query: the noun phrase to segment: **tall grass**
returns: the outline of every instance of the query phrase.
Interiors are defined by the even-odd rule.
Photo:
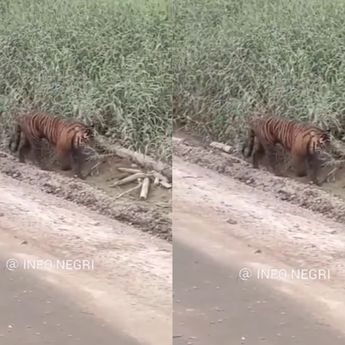
[[[340,0],[330,1],[316,0],[188,0],[175,0],[175,30],[177,46],[175,59],[174,118],[176,122],[220,140],[235,142],[242,136],[246,117],[254,113],[273,114],[306,121],[311,121],[323,126],[333,128],[336,135],[340,137],[344,136],[345,122],[345,2]]]
[[[99,131],[129,148],[148,153],[160,158],[170,159],[170,140],[172,127],[170,98],[172,86],[171,51],[173,32],[171,28],[172,24],[168,16],[169,10],[168,0],[38,0],[34,1],[18,0],[0,0],[0,131],[2,142],[6,141],[11,123],[10,115],[18,109],[38,108],[42,110],[95,123]]]

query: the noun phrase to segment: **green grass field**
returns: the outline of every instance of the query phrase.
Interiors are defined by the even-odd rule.
[[[175,0],[175,19],[177,50],[175,84],[174,92],[175,122],[219,140],[233,142],[242,136],[246,117],[254,113],[271,114],[313,122],[325,127],[331,127],[338,138],[343,138],[345,125],[345,2],[340,0],[331,1],[315,0],[186,0]]]
[[[173,79],[171,60],[173,32],[171,22],[168,16],[169,7],[168,0],[72,0],[39,0],[35,1],[17,0],[0,0],[0,132],[2,144],[6,142],[12,122],[11,114],[19,109],[30,109],[34,107],[56,114],[95,122],[99,132],[122,144],[126,147],[150,154],[157,158],[167,159],[171,157],[171,140],[172,122],[170,101]]]

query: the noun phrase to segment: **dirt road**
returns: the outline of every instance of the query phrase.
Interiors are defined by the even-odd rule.
[[[54,322],[61,318],[60,324],[65,324],[66,333],[73,327],[81,328],[71,334],[80,334],[83,329],[85,337],[93,332],[95,336],[105,333],[98,339],[106,339],[112,334],[124,340],[131,344],[163,345],[171,343],[171,246],[168,242],[157,238],[70,202],[42,192],[34,187],[0,174],[0,245],[15,259],[22,264],[27,260],[49,260],[53,262],[60,260],[88,260],[94,263],[93,270],[73,270],[41,268],[30,272],[10,272],[15,280],[1,284],[1,295],[5,296],[20,290],[27,284],[27,290],[34,290],[33,299],[23,301],[22,309],[38,300],[38,295],[42,292],[44,298],[50,296],[57,311]],[[38,303],[36,319],[29,319],[32,311],[23,312],[20,319],[14,319],[21,325],[32,323],[39,331],[38,323],[41,319],[42,308]],[[62,318],[65,313],[76,314],[81,310],[92,315],[92,319],[75,318],[67,321]],[[8,310],[15,310],[9,305],[7,300],[1,304]],[[46,335],[52,339],[55,331],[51,328]],[[74,303],[63,304],[64,299]],[[49,293],[43,294],[49,288]],[[101,328],[102,323],[107,326]],[[39,284],[38,279],[44,282]]]
[[[0,286],[0,343],[8,345],[28,344],[73,345],[81,344],[92,345],[96,344],[111,345],[115,342],[124,345],[139,345],[139,343],[114,327],[111,327],[83,306],[78,305],[70,295],[54,288],[41,277],[33,272],[25,272],[24,270],[12,271],[3,268]],[[4,248],[6,242],[1,242],[1,267],[13,256],[11,249]]]
[[[320,215],[280,200],[268,191],[264,192],[244,184],[235,179],[184,161],[176,156],[174,162],[173,220],[174,228],[174,344],[245,344],[256,345],[260,343],[273,345],[323,343],[344,344],[343,325],[345,321],[344,264],[345,235],[343,225],[332,221]],[[330,273],[326,278],[322,276],[299,279],[292,273],[300,268]],[[286,273],[285,277],[260,279],[257,273],[263,270],[267,271],[278,269]],[[251,277],[241,280],[240,276],[241,268],[251,272]]]

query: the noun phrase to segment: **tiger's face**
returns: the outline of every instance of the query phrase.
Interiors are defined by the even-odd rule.
[[[94,137],[92,129],[88,127],[77,125],[78,126],[74,127],[74,142],[77,147],[81,145],[87,145],[91,143]]]
[[[84,143],[88,143],[94,139],[94,135],[92,129],[90,128],[85,128],[85,129],[82,134],[81,138]]]
[[[326,150],[330,143],[330,131],[328,130],[322,133],[319,139],[319,145],[320,149],[324,150],[325,148]]]
[[[320,153],[320,152],[325,150],[329,147],[330,143],[330,136],[329,131],[324,131],[322,132],[315,135],[316,134],[314,134],[312,142],[312,147],[314,148],[314,152]]]

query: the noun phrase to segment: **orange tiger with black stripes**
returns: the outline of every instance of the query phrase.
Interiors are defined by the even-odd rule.
[[[290,152],[297,172],[297,176],[306,176],[309,169],[310,177],[313,183],[319,185],[317,177],[320,166],[320,163],[317,156],[320,152],[328,147],[330,143],[330,135],[329,130],[323,130],[315,126],[282,118],[272,117],[256,117],[249,120],[249,148],[246,155],[245,152],[247,145],[243,146],[242,152],[244,156],[248,157],[252,155],[253,168],[259,168],[259,160],[267,155],[271,168],[276,175],[281,175],[276,168],[275,161],[275,145],[279,143],[284,147],[284,149]]]
[[[42,169],[45,169],[41,159],[41,140],[46,139],[49,143],[55,147],[60,161],[62,170],[67,170],[72,169],[79,178],[84,179],[81,172],[81,158],[80,149],[81,145],[89,143],[93,137],[92,129],[82,123],[77,121],[69,120],[43,113],[39,113],[22,114],[16,117],[16,129],[14,137],[10,140],[9,147],[14,153],[19,149],[19,159],[23,164],[27,155],[32,152],[35,160]],[[22,133],[24,138],[20,147]],[[12,149],[13,140],[16,146]]]

